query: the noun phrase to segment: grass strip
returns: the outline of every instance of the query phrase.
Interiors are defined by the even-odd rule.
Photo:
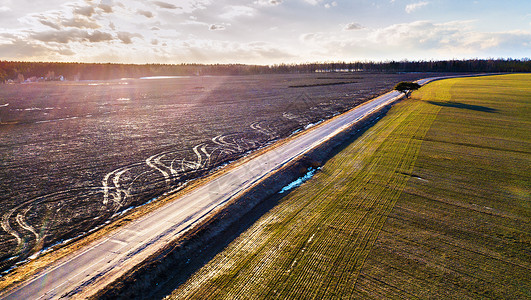
[[[426,91],[440,87],[431,84],[415,95],[424,101],[442,108],[437,118],[425,137],[411,178],[383,227],[377,240],[360,273],[353,297],[395,299],[401,298],[440,299],[526,299],[531,297],[531,157],[531,75],[527,74],[510,75],[449,80],[438,83],[452,86],[449,100],[429,96]]]

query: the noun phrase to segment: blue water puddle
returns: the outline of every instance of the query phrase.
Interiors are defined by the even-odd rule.
[[[307,173],[303,176],[294,181],[282,188],[282,190],[278,192],[280,194],[284,193],[301,185],[308,180],[312,178],[319,168],[315,169],[314,168],[310,168]]]

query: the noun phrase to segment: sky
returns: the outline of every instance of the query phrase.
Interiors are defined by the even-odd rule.
[[[0,60],[77,62],[150,63],[220,63],[267,64],[350,61],[433,60],[482,58],[531,58],[531,0],[475,0],[251,0],[162,0],[158,1],[122,0],[0,0]]]

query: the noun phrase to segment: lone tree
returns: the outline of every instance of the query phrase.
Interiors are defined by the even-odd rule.
[[[407,82],[403,81],[395,85],[394,89],[405,94],[406,98],[409,98],[409,94],[413,91],[418,89],[421,87],[418,83],[412,82]]]

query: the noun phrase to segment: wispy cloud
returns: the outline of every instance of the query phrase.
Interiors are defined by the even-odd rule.
[[[419,9],[423,7],[428,5],[430,3],[426,1],[421,1],[416,3],[408,4],[405,8],[405,10],[408,14],[414,12],[414,11]]]
[[[148,18],[153,18],[154,16],[154,14],[150,11],[139,9],[137,10],[138,14],[142,15]]]
[[[161,1],[153,1],[153,3],[161,8],[168,9],[178,9],[178,8],[182,9],[182,7],[174,5],[174,4],[169,3]]]
[[[225,25],[219,24],[212,24],[209,26],[209,30],[214,31],[220,30],[224,30],[226,29]]]
[[[39,22],[44,25],[50,27],[54,29],[59,30],[61,29],[61,26],[55,22],[44,19],[40,19]]]
[[[345,25],[343,29],[346,30],[356,30],[363,29],[363,25],[362,27],[359,23],[352,22],[354,23],[350,23],[346,25]]]
[[[332,1],[334,2],[327,3],[323,6],[326,8],[330,8],[338,6],[338,3],[336,1]]]
[[[323,1],[321,0],[304,0],[305,2],[310,4],[313,5],[317,5],[321,3]]]
[[[95,10],[93,6],[84,6],[82,7],[78,7],[73,10],[74,14],[77,14],[89,17],[93,15],[95,12]]]
[[[72,17],[74,18],[64,19],[61,23],[62,25],[66,27],[84,28],[95,29],[102,27],[96,22],[92,20],[86,18]]]
[[[132,38],[136,37],[141,38],[143,36],[137,33],[123,32],[118,32],[117,34],[117,38],[120,40],[125,44],[131,44],[132,42]]]
[[[100,9],[105,13],[111,13],[113,12],[113,8],[112,5],[108,4],[102,2],[102,3],[99,4],[98,7]]]
[[[114,40],[113,39],[112,35],[108,33],[96,30],[91,32],[79,29],[69,29],[61,31],[49,31],[37,32],[30,34],[30,38],[43,42],[52,42],[56,43],[65,44],[72,42],[88,42],[95,43]]]
[[[279,5],[284,1],[280,0],[258,0],[253,3],[256,4],[260,6],[275,6]]]
[[[256,9],[246,6],[230,6],[226,7],[225,12],[220,15],[220,17],[227,19],[233,19],[239,17],[245,16],[247,17],[251,17],[256,14]]]

